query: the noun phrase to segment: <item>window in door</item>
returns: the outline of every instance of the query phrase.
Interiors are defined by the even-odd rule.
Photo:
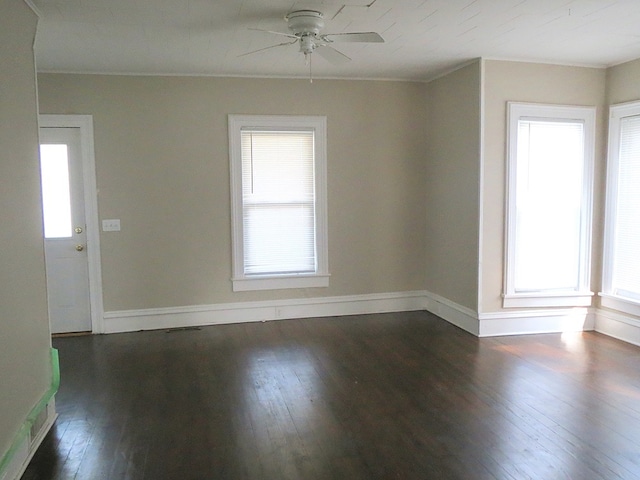
[[[44,230],[44,238],[68,238],[72,236],[72,223],[68,155],[67,144],[41,144],[40,149],[41,181],[42,185]]]

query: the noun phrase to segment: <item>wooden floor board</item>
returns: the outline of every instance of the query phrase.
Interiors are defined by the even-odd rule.
[[[640,348],[592,332],[478,339],[426,312],[399,313],[295,320],[109,335],[55,338],[52,343],[59,350],[62,382],[55,402],[60,415],[24,474],[22,480],[113,479],[230,479],[234,480],[329,479],[465,479],[511,480],[534,479],[640,480]]]

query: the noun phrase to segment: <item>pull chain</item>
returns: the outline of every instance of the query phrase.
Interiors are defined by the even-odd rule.
[[[311,55],[312,54],[308,52],[304,52],[305,61],[305,65],[308,65],[309,67],[309,77],[310,83],[313,83],[312,72]]]

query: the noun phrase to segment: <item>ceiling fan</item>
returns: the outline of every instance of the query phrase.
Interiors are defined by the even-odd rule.
[[[331,63],[340,64],[348,62],[352,59],[330,46],[335,42],[383,43],[384,39],[376,32],[358,32],[327,34],[320,33],[324,27],[324,18],[321,12],[313,10],[297,10],[287,14],[284,18],[291,33],[287,33],[258,29],[252,29],[286,37],[291,40],[275,45],[268,46],[239,56],[244,56],[274,48],[299,43],[299,51],[304,54],[306,60],[309,64],[311,54],[315,52]]]

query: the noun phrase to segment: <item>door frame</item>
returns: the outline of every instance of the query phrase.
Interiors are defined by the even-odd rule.
[[[85,212],[89,287],[91,324],[92,334],[104,333],[104,309],[103,302],[98,212],[93,127],[93,115],[86,115],[39,114],[39,128],[79,128],[81,145]]]

